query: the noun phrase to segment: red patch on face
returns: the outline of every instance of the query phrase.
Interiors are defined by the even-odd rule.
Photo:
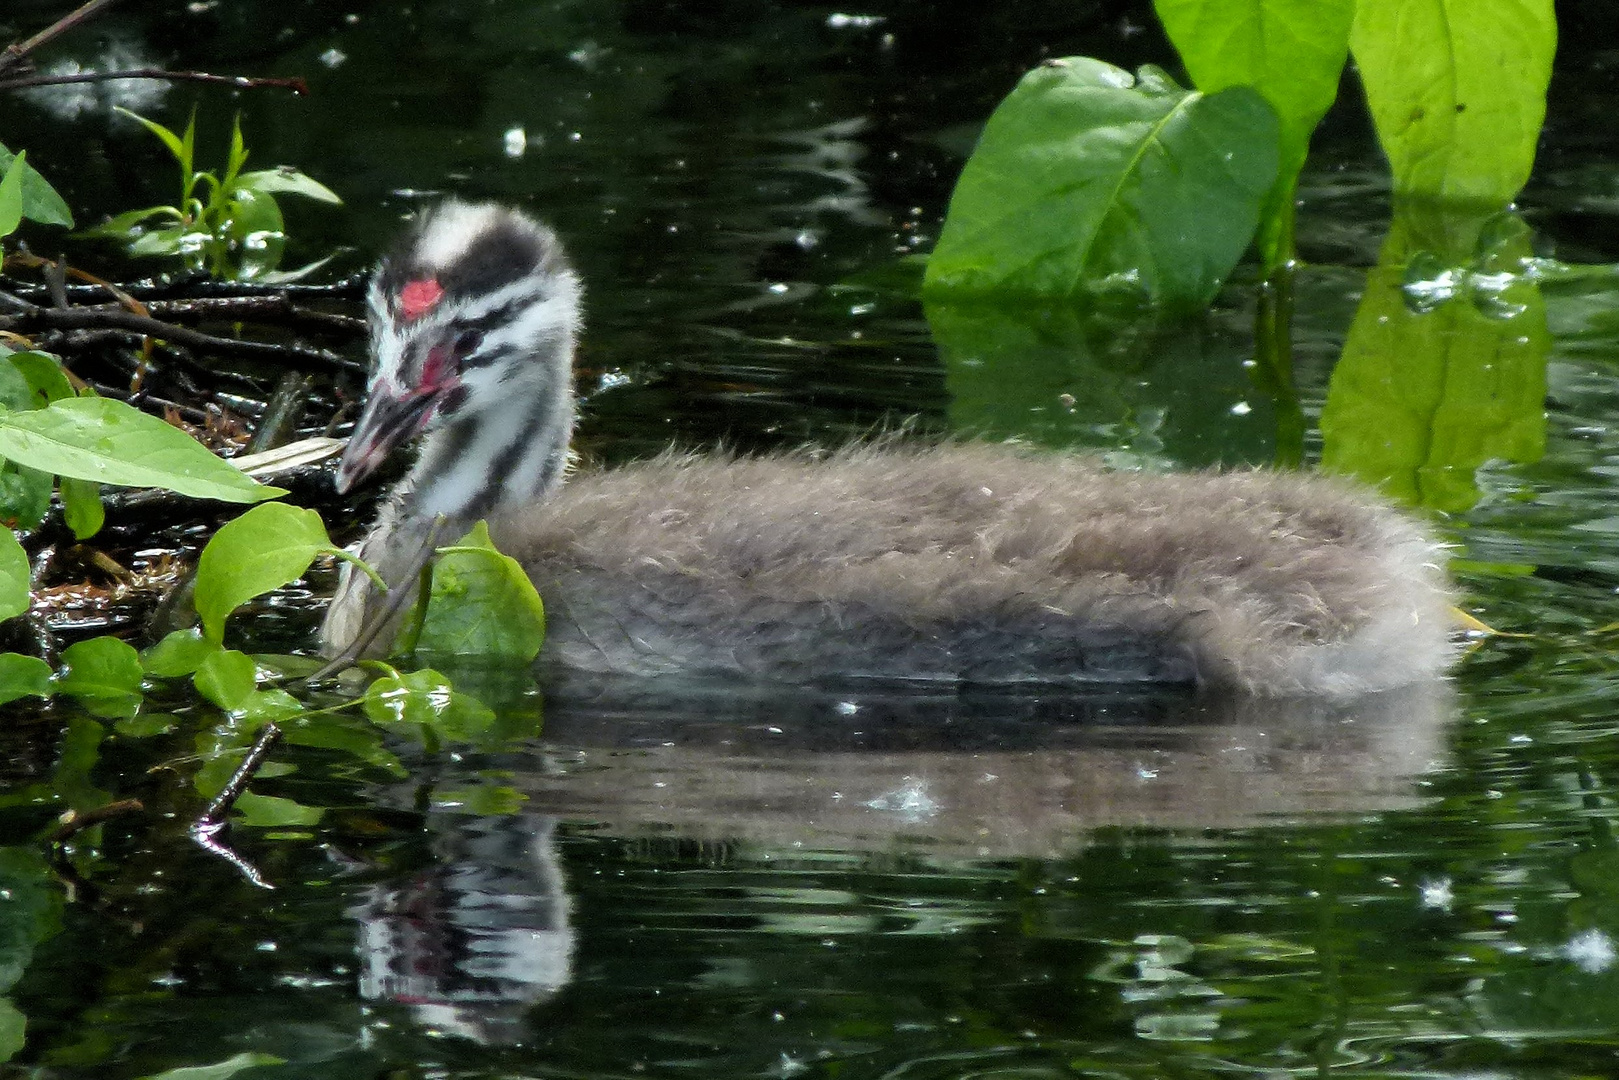
[[[424,278],[408,282],[400,292],[399,300],[402,317],[407,320],[413,320],[425,314],[437,304],[444,294],[444,290],[434,278]]]

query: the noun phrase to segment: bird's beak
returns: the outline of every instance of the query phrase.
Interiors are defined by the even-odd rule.
[[[343,495],[375,471],[385,460],[420,431],[428,419],[444,387],[431,387],[402,390],[385,383],[379,383],[373,390],[349,440],[336,472],[335,487]]]

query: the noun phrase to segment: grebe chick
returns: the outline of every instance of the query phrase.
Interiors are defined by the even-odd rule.
[[[574,415],[571,363],[580,322],[580,284],[552,230],[513,209],[450,201],[424,213],[377,272],[367,297],[374,358],[367,403],[337,470],[338,490],[346,492],[413,436],[424,435],[419,460],[391,494],[360,552],[389,581],[410,590],[416,560],[433,537],[447,544],[484,518],[498,546],[526,568],[546,604],[548,631],[540,662],[603,672],[721,674],[797,683],[869,678],[974,683],[1183,682],[1271,695],[1355,695],[1437,678],[1451,657],[1447,592],[1436,546],[1409,520],[1348,483],[1327,477],[1260,471],[1166,475],[1107,471],[1088,458],[973,442],[914,448],[892,439],[824,454],[803,452],[759,458],[671,453],[630,467],[582,472],[563,482]],[[321,631],[328,655],[354,644],[382,607],[366,578],[345,573]]]

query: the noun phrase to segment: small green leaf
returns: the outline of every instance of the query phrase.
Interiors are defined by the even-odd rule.
[[[17,616],[28,610],[31,590],[31,572],[28,556],[10,529],[0,529],[0,621]]]
[[[1357,5],[1350,42],[1382,147],[1391,162],[1396,193],[1441,198],[1475,199],[1500,206],[1514,199],[1530,174],[1545,113],[1547,92],[1556,45],[1557,25],[1552,0],[1411,0],[1399,3],[1365,0]]]
[[[21,528],[32,529],[40,524],[49,510],[53,479],[49,473],[25,467],[12,462],[4,462],[0,467],[0,523],[9,523]]]
[[[221,651],[222,646],[216,642],[207,640],[196,627],[171,632],[141,654],[142,665],[147,674],[160,678],[175,678],[194,674],[210,656]]]
[[[130,486],[161,487],[189,496],[232,502],[254,502],[286,493],[257,483],[181,430],[122,402],[95,396],[56,401],[46,408],[0,415],[0,456],[44,472],[96,482]]]
[[[241,129],[241,118],[239,113],[234,117],[226,173],[223,183],[228,189],[239,175],[242,167],[246,162],[248,155]]]
[[[43,224],[71,228],[74,223],[70,209],[51,184],[30,165],[24,164],[22,172],[22,217]],[[4,145],[0,145],[0,172],[9,171],[15,157]]]
[[[128,211],[118,215],[99,225],[81,231],[80,235],[86,237],[103,237],[124,240],[132,239],[140,234],[137,227],[148,218],[160,214],[172,219],[177,224],[184,220],[184,215],[177,208],[169,206],[155,206],[146,208]]]
[[[115,106],[114,111],[136,121],[161,140],[178,163],[189,174],[191,166],[191,154],[179,136],[162,124],[143,117],[123,107]],[[188,127],[188,136],[193,134],[194,120],[193,114],[192,127]]]
[[[212,653],[203,660],[193,679],[194,685],[203,697],[229,712],[243,707],[256,688],[256,666],[248,655],[234,650],[222,649]]]
[[[381,725],[402,724],[419,725],[444,738],[473,741],[495,721],[494,713],[477,700],[456,691],[447,679],[437,671],[425,668],[408,674],[388,676],[372,682],[363,699],[363,706],[368,718]]]
[[[138,702],[143,675],[138,654],[134,648],[116,637],[104,636],[79,642],[67,648],[62,655],[63,668],[56,676],[56,690],[79,699],[88,707],[108,715],[133,715]]]
[[[240,823],[249,827],[272,828],[299,826],[312,826],[318,824],[324,815],[324,808],[308,807],[287,798],[260,795],[250,791],[239,796],[234,806],[235,811],[240,814]]]
[[[519,563],[496,550],[482,521],[463,540],[438,558],[434,568],[431,596],[417,648],[423,652],[460,656],[503,657],[525,664],[535,659],[543,642],[545,628],[543,603],[528,576]]]
[[[178,718],[169,714],[144,712],[136,716],[119,720],[114,723],[114,729],[119,735],[130,738],[144,738],[162,735],[174,730],[178,727]]]
[[[342,199],[329,188],[289,165],[276,168],[245,173],[237,178],[236,186],[263,194],[293,194],[340,206]]]
[[[19,152],[11,162],[0,181],[0,238],[9,235],[15,231],[22,220],[23,212],[22,180],[25,167],[25,152]]]
[[[242,603],[300,578],[317,555],[334,549],[317,512],[279,503],[267,503],[251,509],[219,529],[200,555],[195,590],[195,605],[208,638],[221,642],[226,617]]]
[[[28,380],[16,364],[0,364],[0,407],[10,410],[32,410],[35,406],[33,391]]]
[[[188,237],[205,235],[188,226],[177,225],[169,227],[144,231],[134,238],[126,248],[128,254],[134,257],[153,257],[172,256],[180,254],[187,242]]]
[[[251,1068],[284,1064],[284,1059],[269,1054],[249,1052],[239,1054],[215,1064],[175,1068],[141,1078],[141,1080],[229,1080],[238,1073]]]
[[[8,358],[10,364],[24,379],[29,389],[29,399],[26,405],[13,407],[39,408],[58,400],[75,397],[75,392],[58,359],[50,354],[34,351],[24,351],[11,354]]]
[[[63,505],[63,519],[77,540],[85,540],[99,532],[105,522],[105,511],[99,484],[67,477],[60,480],[59,489]]]
[[[27,1017],[19,1011],[8,997],[0,997],[0,1064],[9,1061],[25,1045]]]
[[[249,720],[262,723],[271,721],[282,722],[302,714],[307,711],[303,703],[284,690],[272,688],[263,690],[254,690],[244,698],[237,710]]]
[[[971,296],[1122,299],[1133,305],[1149,301],[1172,309],[1207,304],[1250,242],[1266,195],[1277,177],[1278,129],[1274,112],[1254,90],[1235,86],[1210,96],[1185,91],[1158,70],[1146,66],[1135,76],[1099,61],[1078,57],[1049,62],[1028,74],[994,112],[956,187],[941,236],[927,266],[923,291],[932,298],[961,300]]]
[[[0,706],[25,696],[49,697],[52,693],[50,665],[38,658],[14,653],[0,653]]]

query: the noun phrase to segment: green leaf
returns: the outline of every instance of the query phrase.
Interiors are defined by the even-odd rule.
[[[179,136],[160,123],[150,120],[122,107],[115,106],[114,111],[136,121],[161,140],[178,163],[188,175],[191,170],[191,152]],[[193,136],[194,116],[187,132],[188,136]]]
[[[164,228],[147,230],[134,237],[125,249],[131,257],[158,257],[179,255],[186,246],[188,237],[207,236],[189,226],[177,225]]]
[[[1276,247],[1282,236],[1289,232],[1298,175],[1307,157],[1311,135],[1337,94],[1348,51],[1350,29],[1356,7],[1355,0],[1154,0],[1157,13],[1198,89],[1211,94],[1232,86],[1249,86],[1259,92],[1277,113],[1280,124],[1279,173],[1265,206],[1267,266],[1292,256]],[[1285,231],[1278,217],[1285,214],[1290,219]]]
[[[14,653],[0,653],[0,706],[25,696],[49,697],[52,693],[50,665],[38,658]]]
[[[99,532],[105,522],[105,511],[99,484],[72,478],[64,478],[60,481],[59,490],[63,505],[63,518],[77,540],[85,540]]]
[[[1556,23],[1552,0],[1364,0],[1358,4],[1350,42],[1381,144],[1391,164],[1397,194],[1480,200],[1499,206],[1512,200],[1530,175],[1542,122],[1556,41]]]
[[[10,529],[2,529],[0,533],[0,621],[12,618],[28,610],[31,590],[31,570],[27,554]]]
[[[0,364],[0,407],[9,410],[32,410],[35,406],[33,392],[28,380],[16,364]]]
[[[171,206],[154,206],[148,208],[132,210],[118,215],[99,225],[81,231],[80,235],[86,237],[104,237],[125,240],[129,240],[141,235],[137,227],[148,218],[161,214],[174,220],[177,224],[183,221],[184,216],[180,210]]]
[[[307,712],[305,705],[286,691],[274,688],[263,690],[254,690],[243,699],[237,709],[248,719],[257,723],[274,721],[282,722]]]
[[[24,351],[11,354],[8,358],[10,364],[24,379],[29,389],[29,398],[27,404],[14,406],[20,408],[39,408],[58,400],[75,397],[76,395],[71,383],[56,357],[49,354],[35,351]]]
[[[286,493],[281,489],[263,486],[209,451],[185,432],[119,401],[95,396],[58,401],[43,409],[0,416],[0,455],[41,471],[83,480],[121,485],[159,487],[190,496],[232,502],[254,502]]]
[[[256,665],[248,655],[234,650],[222,649],[213,652],[203,660],[193,679],[195,687],[203,697],[229,712],[241,709],[255,690],[257,679]]]
[[[1278,129],[1274,112],[1255,91],[1237,86],[1209,96],[1185,91],[1158,70],[1144,66],[1136,77],[1097,60],[1073,58],[1049,62],[1028,74],[992,115],[953,193],[947,218],[924,280],[924,292],[935,299],[994,294],[1032,298],[1113,297],[1183,309],[1206,304],[1252,239],[1262,202],[1276,178]]]
[[[222,645],[204,638],[197,628],[189,628],[171,632],[141,654],[142,665],[147,674],[160,678],[175,678],[193,674],[209,656],[221,651]]]
[[[22,165],[22,216],[37,223],[71,228],[74,223],[70,209],[51,184],[29,164]],[[16,156],[0,143],[0,172],[9,171]]]
[[[322,808],[305,806],[287,798],[260,795],[249,791],[239,796],[234,805],[234,810],[241,815],[240,820],[242,824],[251,827],[274,828],[296,826],[312,826],[319,823],[325,813]]]
[[[19,1011],[8,997],[0,997],[0,1064],[8,1061],[25,1045],[27,1017]]]
[[[8,524],[30,529],[39,526],[48,511],[53,483],[51,475],[9,461],[0,466],[0,524]]]
[[[103,636],[76,643],[62,652],[62,670],[56,676],[56,690],[77,698],[88,708],[101,714],[133,716],[139,701],[142,673],[138,652],[131,646],[115,637]]]
[[[420,725],[439,737],[464,741],[474,741],[495,722],[494,713],[475,699],[456,691],[443,675],[429,668],[402,675],[397,674],[378,679],[371,684],[362,700],[367,717],[381,725],[402,724]]]
[[[141,1080],[227,1080],[240,1072],[257,1067],[283,1064],[284,1059],[269,1054],[248,1052],[239,1054],[215,1064],[176,1068],[141,1078]]]
[[[248,154],[242,134],[240,113],[234,117],[226,172],[223,184],[228,188],[237,180],[241,169],[247,160]]]
[[[498,552],[489,538],[487,526],[480,521],[465,538],[438,558],[434,568],[430,600],[417,648],[424,652],[460,656],[503,657],[524,665],[535,658],[544,640],[545,625],[543,604],[529,577],[516,561]]]
[[[23,212],[22,180],[23,171],[26,167],[25,153],[19,152],[0,178],[0,238],[9,235],[16,230],[22,220]]]
[[[293,194],[340,206],[342,199],[329,188],[291,166],[281,166],[276,168],[245,173],[237,178],[235,186],[262,194]]]
[[[1418,221],[1409,207],[1396,220],[1377,267],[1368,272],[1367,285],[1339,361],[1333,371],[1321,419],[1323,468],[1360,477],[1400,500],[1449,512],[1467,511],[1480,497],[1474,474],[1488,460],[1537,461],[1545,447],[1546,360],[1552,343],[1537,282],[1522,271],[1531,253],[1527,228],[1502,230],[1500,220],[1484,228],[1475,220],[1471,234],[1479,237],[1476,253],[1460,254],[1455,246],[1467,230],[1456,220]],[[1436,302],[1425,298],[1432,285],[1460,279],[1460,286]],[[1418,283],[1407,278],[1410,266],[1448,268]]]
[[[220,528],[200,555],[195,588],[195,605],[206,635],[213,641],[222,641],[225,618],[242,603],[301,578],[317,555],[334,549],[317,512],[279,503],[267,503],[251,509]]]

